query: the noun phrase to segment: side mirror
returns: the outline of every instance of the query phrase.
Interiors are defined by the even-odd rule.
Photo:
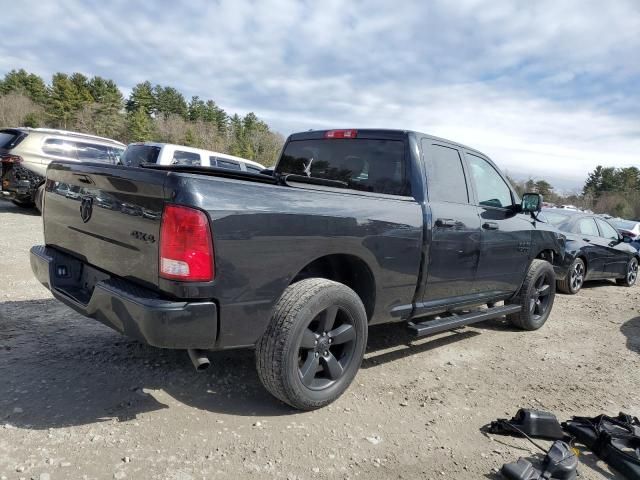
[[[625,235],[621,235],[621,241],[625,243],[632,243],[632,241],[631,237]]]
[[[541,194],[535,193],[526,193],[523,194],[520,211],[524,213],[537,213],[541,211],[543,203],[543,198]]]

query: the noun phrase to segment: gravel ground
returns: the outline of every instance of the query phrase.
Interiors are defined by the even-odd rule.
[[[28,257],[29,246],[42,242],[41,217],[0,200],[0,468],[0,479],[124,479],[281,478],[302,479],[357,478],[452,479],[501,478],[496,472],[503,463],[538,454],[524,439],[484,436],[479,427],[496,418],[513,415],[520,406],[551,410],[562,420],[574,415],[617,414],[619,410],[640,415],[640,288],[617,287],[609,281],[589,285],[576,296],[558,296],[551,318],[540,332],[519,332],[498,320],[412,342],[400,324],[372,328],[365,362],[353,385],[339,401],[324,409],[308,413],[296,412],[273,399],[258,382],[252,351],[212,353],[212,368],[200,375],[194,371],[185,352],[155,349],[130,340],[93,321],[84,318],[58,303],[31,276]],[[581,455],[581,479],[617,478],[587,451]]]

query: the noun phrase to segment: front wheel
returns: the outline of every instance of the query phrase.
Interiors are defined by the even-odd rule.
[[[631,287],[636,283],[638,276],[638,258],[634,257],[627,263],[627,270],[626,274],[624,278],[616,279],[616,283],[621,286]]]
[[[276,305],[270,324],[256,346],[256,364],[259,377],[266,389],[277,398],[297,409],[310,410],[325,406],[334,401],[347,389],[358,371],[365,351],[368,329],[366,312],[360,299],[354,291],[345,285],[323,278],[313,278],[300,281],[289,286]]]
[[[552,266],[549,262],[535,258],[531,264],[528,271],[523,284],[518,295],[509,301],[510,304],[519,304],[522,308],[520,312],[508,315],[508,320],[516,327],[526,330],[536,330],[542,327],[549,317],[554,301],[556,284],[554,271]]]
[[[584,282],[586,271],[585,262],[580,258],[574,259],[569,268],[566,278],[557,282],[558,290],[566,294],[576,294],[581,288]]]

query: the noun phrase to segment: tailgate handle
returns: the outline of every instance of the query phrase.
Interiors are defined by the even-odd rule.
[[[499,228],[499,226],[497,222],[485,222],[482,226],[483,229],[488,230],[498,230]]]
[[[450,228],[455,227],[460,223],[452,219],[448,219],[438,218],[435,223],[436,227],[446,228]]]

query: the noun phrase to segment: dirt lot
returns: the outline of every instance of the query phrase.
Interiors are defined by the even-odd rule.
[[[412,342],[400,324],[372,328],[368,353],[354,384],[336,404],[317,412],[298,413],[277,402],[262,388],[255,372],[252,351],[213,353],[211,370],[197,375],[185,352],[160,350],[135,343],[57,303],[32,277],[28,259],[29,246],[42,242],[41,218],[0,200],[0,479],[132,478],[177,479],[226,478],[376,478],[433,479],[500,478],[495,472],[503,463],[536,453],[524,439],[483,436],[479,427],[498,417],[511,416],[520,407],[547,408],[563,420],[573,415],[617,414],[620,410],[640,415],[640,288],[625,289],[608,282],[589,285],[578,296],[558,296],[552,316],[544,328],[536,332],[517,332],[500,320]],[[584,479],[616,478],[605,465],[583,453],[580,471]]]

